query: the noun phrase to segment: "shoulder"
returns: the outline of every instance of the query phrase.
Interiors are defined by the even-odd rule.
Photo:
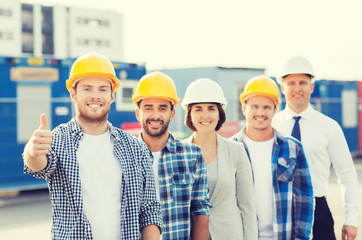
[[[275,130],[278,146],[279,144],[281,148],[285,148],[289,149],[294,148],[301,149],[302,147],[302,143],[298,140],[291,136],[287,136],[278,131],[274,129],[274,132]]]
[[[111,129],[112,134],[114,134],[116,139],[120,142],[121,142],[129,146],[137,147],[142,148],[147,147],[145,143],[137,138],[133,135],[119,128],[115,127],[112,126]]]
[[[191,143],[191,141],[189,141],[186,139],[184,140],[174,139],[174,143],[176,147],[177,151],[181,151],[179,150],[186,151],[195,152],[201,151],[200,147],[199,147],[196,145]]]
[[[322,124],[325,124],[329,126],[339,126],[338,122],[326,115],[314,109],[313,110],[313,121],[316,121]]]
[[[242,142],[236,141],[233,140],[229,138],[225,138],[220,136],[218,136],[218,144],[220,144],[224,145],[229,149],[233,151],[238,150],[236,151],[241,151],[239,150],[244,149],[244,144]]]

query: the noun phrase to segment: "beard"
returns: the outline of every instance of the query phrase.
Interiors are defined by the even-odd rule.
[[[146,120],[142,122],[142,127],[146,133],[150,136],[154,137],[158,137],[162,136],[168,131],[168,127],[170,122],[170,120],[166,121],[167,122],[160,120],[146,119]],[[150,128],[148,122],[150,121],[156,121],[160,122],[162,127],[158,130],[154,130]]]
[[[98,123],[102,123],[108,120],[108,115],[110,108],[110,104],[109,106],[98,113],[93,113],[86,110],[88,109],[83,109],[82,107],[78,107],[77,110],[78,119],[85,123],[95,124]]]
[[[86,114],[82,112],[79,112],[78,117],[82,122],[91,123],[98,123],[102,122],[107,121],[108,117],[108,112],[102,113],[101,115],[97,116],[90,116],[90,114]]]

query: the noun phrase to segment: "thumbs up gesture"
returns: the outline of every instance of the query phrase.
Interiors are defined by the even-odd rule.
[[[40,125],[38,129],[34,131],[33,135],[29,141],[26,145],[24,151],[24,160],[26,165],[30,168],[35,171],[39,171],[45,168],[47,164],[47,157],[48,149],[50,149],[52,141],[52,134],[50,130],[47,130],[47,116],[43,112],[40,116]]]

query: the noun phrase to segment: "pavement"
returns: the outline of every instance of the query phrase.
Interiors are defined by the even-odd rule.
[[[46,190],[40,190],[20,192],[15,192],[6,196],[0,194],[0,240],[46,240],[50,239],[51,219],[51,204],[50,204],[48,191]],[[335,173],[331,170],[329,189],[329,193],[327,197],[328,201],[335,223],[335,231],[337,239],[341,239],[341,231],[344,219],[344,208],[342,204],[342,200],[340,190]],[[360,183],[359,188],[359,192],[360,200],[362,200],[362,158],[358,158],[354,160]],[[356,239],[358,240],[362,240],[362,214],[360,211],[359,218],[359,233]]]

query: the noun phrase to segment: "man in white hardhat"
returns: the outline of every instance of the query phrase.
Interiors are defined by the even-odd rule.
[[[345,138],[341,128],[336,121],[317,111],[310,105],[310,99],[314,89],[315,76],[311,65],[309,61],[302,57],[293,57],[287,61],[277,79],[283,93],[286,99],[286,108],[274,116],[273,122],[273,126],[278,130],[284,134],[293,136],[302,142],[310,169],[314,193],[316,201],[313,231],[313,239],[335,239],[334,228],[334,222],[326,200],[326,196],[328,192],[328,178],[330,174],[330,165],[332,164],[342,186],[344,191],[345,219],[342,231],[342,239],[355,239],[357,234],[357,230],[360,207],[358,192],[358,180],[356,170]]]

